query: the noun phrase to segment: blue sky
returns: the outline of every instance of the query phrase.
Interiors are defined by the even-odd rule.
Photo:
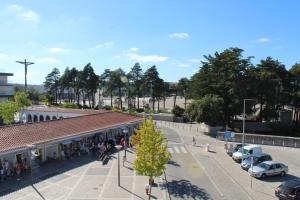
[[[89,1],[71,0],[67,1],[57,0],[46,1],[40,0],[12,1],[1,0],[0,9],[0,71],[5,72],[11,72],[15,74],[10,80],[16,83],[24,83],[24,67],[14,61],[26,58],[36,63],[29,67],[28,78],[28,84],[41,84],[53,67],[58,67],[62,72],[67,66],[82,69],[86,63],[91,62],[97,74],[101,74],[105,68],[115,69],[121,67],[127,72],[137,61],[145,69],[155,64],[162,78],[167,81],[176,81],[182,77],[190,77],[200,66],[200,60],[206,55],[232,47],[238,47],[244,49],[244,56],[255,56],[252,62],[256,63],[268,56],[272,56],[285,64],[288,69],[295,63],[300,61],[300,27],[299,23],[300,19],[300,1],[294,0],[281,1],[267,0],[197,0],[193,1],[173,0],[125,0]]]

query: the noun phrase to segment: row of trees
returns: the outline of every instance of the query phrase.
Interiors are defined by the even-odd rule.
[[[117,97],[117,103],[121,110],[124,106],[124,102],[125,100],[129,108],[135,108],[139,109],[141,107],[139,99],[142,97],[151,97],[152,109],[153,109],[156,102],[159,111],[160,107],[160,102],[163,101],[163,108],[165,108],[165,102],[167,97],[172,96],[174,97],[174,108],[176,104],[176,99],[178,95],[182,96],[186,96],[188,87],[188,79],[184,78],[180,79],[179,84],[174,84],[166,82],[160,77],[155,65],[149,68],[144,73],[139,63],[135,64],[128,73],[127,73],[120,68],[115,70],[105,69],[101,75],[97,75],[94,71],[90,63],[88,63],[82,70],[78,70],[75,68],[70,69],[67,67],[62,75],[57,68],[53,68],[52,72],[47,75],[44,85],[48,92],[47,96],[50,102],[56,104],[65,101],[80,105],[81,101],[85,106],[87,101],[90,107],[94,108],[97,104],[95,96],[97,91],[102,91],[98,93],[100,99],[101,95],[106,97],[110,97],[110,103],[112,108],[114,104],[113,97]]]
[[[270,57],[261,60],[259,64],[255,65],[251,62],[252,57],[242,57],[243,50],[238,48],[229,48],[220,53],[218,51],[213,55],[204,56],[205,60],[202,64],[201,68],[190,78],[188,89],[187,97],[195,100],[189,107],[186,112],[192,120],[208,122],[212,124],[228,124],[238,115],[242,114],[243,104],[243,99],[247,99],[251,98],[256,100],[256,105],[259,105],[259,115],[257,121],[277,119],[279,111],[286,110],[295,111],[294,122],[298,124],[299,119],[298,114],[300,106],[300,93],[299,89],[300,77],[300,64],[296,64],[289,70],[279,61]],[[247,113],[254,112],[248,104],[247,109]]]

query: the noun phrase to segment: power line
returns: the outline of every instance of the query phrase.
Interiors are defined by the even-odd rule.
[[[27,68],[30,64],[31,65],[36,63],[26,61],[26,58],[25,61],[16,61],[16,62],[24,65],[25,67],[25,93],[27,90]]]

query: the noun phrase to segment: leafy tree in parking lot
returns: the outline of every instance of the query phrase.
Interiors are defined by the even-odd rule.
[[[162,175],[163,172],[168,161],[170,160],[171,156],[167,150],[168,144],[166,139],[164,135],[159,131],[155,130],[154,123],[152,119],[144,119],[142,124],[137,133],[137,149],[136,153],[137,157],[133,164],[134,168],[139,174],[144,175],[149,177],[149,183],[152,184],[153,182],[153,178]]]

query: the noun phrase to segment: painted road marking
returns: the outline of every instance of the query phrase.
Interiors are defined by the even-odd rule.
[[[182,146],[180,147],[183,153],[187,153],[187,150]]]
[[[168,148],[168,150],[172,155],[174,152],[172,148]]]
[[[175,151],[178,153],[180,153],[180,152],[177,146],[174,146]]]

